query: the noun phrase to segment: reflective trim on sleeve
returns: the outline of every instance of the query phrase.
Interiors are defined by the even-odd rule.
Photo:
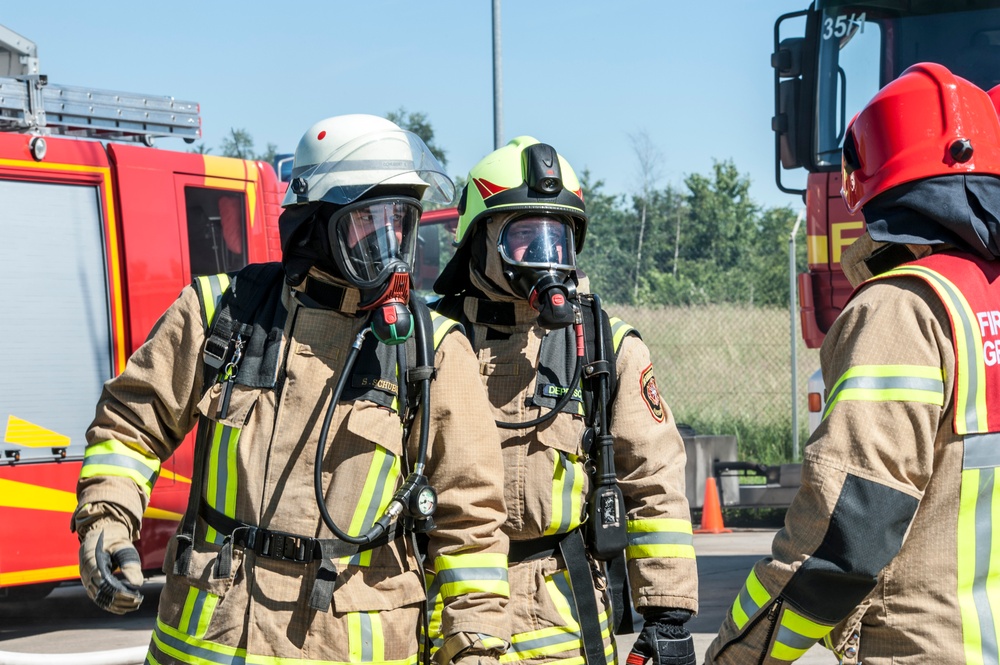
[[[757,577],[755,571],[751,570],[749,577],[737,597],[731,609],[731,614],[738,629],[742,630],[752,616],[772,601],[770,596]]]
[[[641,519],[637,520],[629,520],[627,524],[628,540],[626,555],[628,559],[653,558],[695,558],[691,522],[683,519]]]
[[[238,474],[236,466],[237,456],[237,445],[241,430],[214,422],[210,447],[204,499],[208,505],[229,517],[236,517],[236,498],[238,482]],[[214,544],[221,545],[225,539],[213,528],[209,526],[206,531],[206,540]]]
[[[985,362],[982,337],[975,314],[962,293],[952,282],[936,271],[920,265],[906,265],[886,272],[881,276],[907,275],[919,277],[925,281],[934,289],[949,312],[956,350],[956,365],[960,369],[955,378],[955,432],[960,435],[986,432],[988,428],[987,422]]]
[[[365,482],[349,527],[347,531],[349,535],[357,536],[367,531],[379,518],[391,500],[396,483],[400,473],[400,463],[398,458],[386,449],[377,444],[373,444],[375,450]],[[373,550],[367,550],[349,557],[342,557],[339,561],[343,564],[366,566],[370,565]]]
[[[551,516],[550,522],[544,531],[544,535],[568,533],[582,524],[584,476],[585,472],[579,456],[552,449],[555,455],[552,487]]]
[[[121,442],[114,440],[109,440],[88,446],[85,451],[83,464],[80,474],[81,479],[99,476],[112,476],[129,478],[138,484],[148,499],[160,471],[161,462],[155,455],[142,453]]]
[[[613,347],[616,353],[620,350],[620,347],[625,337],[631,333],[638,335],[638,331],[632,326],[626,323],[617,317],[609,317],[609,321],[612,333]]]
[[[200,276],[195,279],[201,300],[203,319],[206,330],[210,328],[214,320],[217,308],[222,296],[230,285],[230,278],[228,274],[222,273],[216,275]]]
[[[944,406],[944,374],[941,367],[908,365],[864,365],[850,368],[841,376],[831,390],[828,399],[828,404],[823,417],[827,418],[839,401],[867,401],[871,402],[886,401],[915,402]]]
[[[460,323],[434,310],[430,311],[433,328],[433,343],[435,350],[439,347],[446,335],[455,328],[465,331]]]
[[[438,556],[435,560],[436,577],[434,585],[439,587],[441,597],[445,599],[468,593],[488,593],[503,597],[509,597],[508,567],[506,555],[498,553],[469,553],[471,554],[446,555]]]
[[[199,589],[195,587],[190,587],[182,612],[178,628],[182,633],[198,638],[204,637],[219,600],[218,596]]]
[[[771,656],[777,660],[793,661],[799,658],[818,641],[822,639],[832,630],[833,626],[820,623],[808,619],[792,610],[786,605],[783,610],[776,638],[771,650]]]

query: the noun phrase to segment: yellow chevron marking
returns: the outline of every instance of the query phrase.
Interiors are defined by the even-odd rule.
[[[71,565],[58,567],[0,573],[0,586],[6,586],[14,584],[23,584],[62,580],[67,579],[79,578],[79,569],[78,565]]]
[[[70,437],[62,435],[9,414],[4,442],[16,445],[37,448],[53,447],[64,448],[70,446]]]
[[[19,508],[71,513],[75,510],[77,503],[76,494],[72,492],[8,480],[0,479],[0,507],[11,508]]]
[[[144,518],[158,519],[178,522],[184,517],[181,514],[153,507],[147,507],[143,515]]]

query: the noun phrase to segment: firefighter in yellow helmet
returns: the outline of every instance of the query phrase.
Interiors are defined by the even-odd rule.
[[[657,391],[649,350],[631,326],[604,313],[596,296],[587,293],[575,260],[584,243],[588,220],[580,184],[572,168],[553,148],[530,137],[519,137],[486,157],[472,169],[459,204],[460,217],[456,233],[457,252],[434,286],[443,297],[435,307],[462,322],[475,350],[500,432],[508,519],[503,528],[511,540],[510,571],[512,643],[504,662],[615,662],[614,631],[625,621],[630,627],[632,613],[625,577],[626,569],[635,605],[646,621],[634,651],[658,665],[694,663],[693,642],[683,623],[697,610],[697,580],[689,508],[683,491],[685,451],[669,409]],[[437,625],[437,615],[431,615],[432,635]]]
[[[409,298],[410,271],[422,200],[451,201],[454,188],[420,138],[377,116],[349,115],[325,119],[307,130],[296,150],[291,182],[280,221],[283,263],[250,265],[234,275],[199,277],[169,308],[119,376],[106,384],[90,429],[73,522],[81,539],[80,566],[85,588],[98,605],[118,614],[136,609],[141,601],[141,565],[132,544],[159,470],[191,429],[198,425],[190,503],[165,557],[166,582],[146,664],[271,663],[313,665],[366,662],[412,665],[418,662],[426,593],[415,536],[426,536],[428,561],[440,577],[462,579],[445,591],[441,623],[446,644],[460,644],[454,660],[494,663],[509,639],[505,520],[498,439],[471,348],[454,323]]]
[[[996,622],[1000,609],[994,586],[998,556],[996,471],[1000,464],[1000,366],[997,362],[1000,312],[1000,123],[986,93],[937,64],[915,64],[879,92],[847,127],[843,152],[843,195],[852,213],[862,212],[868,229],[844,254],[842,266],[856,290],[825,338],[820,359],[828,392],[824,419],[804,450],[802,484],[772,545],[773,556],[756,563],[707,655],[708,664],[789,663],[820,640],[845,663],[996,663],[999,657]]]

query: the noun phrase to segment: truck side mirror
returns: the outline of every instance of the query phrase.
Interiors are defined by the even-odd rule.
[[[804,166],[798,152],[799,138],[799,126],[796,110],[800,100],[801,78],[790,78],[780,82],[778,87],[777,112],[772,119],[772,129],[776,134],[778,155],[782,167],[786,169],[793,169]]]
[[[803,37],[792,37],[779,40],[780,25],[784,20],[808,14],[808,10],[785,15],[779,18],[775,25],[775,44],[771,59],[771,65],[774,70],[775,100],[775,113],[772,119],[772,129],[775,133],[775,175],[778,188],[783,192],[804,195],[804,190],[791,189],[783,185],[781,175],[781,169],[795,169],[804,166],[804,158],[808,152],[808,120],[800,111],[803,93],[803,57],[807,40]]]

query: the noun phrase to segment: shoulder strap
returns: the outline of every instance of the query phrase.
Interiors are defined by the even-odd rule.
[[[201,297],[203,317],[207,327],[207,337],[204,354],[207,376],[213,376],[221,370],[231,350],[233,337],[238,333],[244,334],[248,341],[237,381],[250,387],[273,387],[275,382],[281,335],[287,313],[281,302],[281,293],[283,270],[281,263],[250,264],[234,275],[219,275],[197,278],[194,285]],[[223,287],[228,278],[228,288]]]

